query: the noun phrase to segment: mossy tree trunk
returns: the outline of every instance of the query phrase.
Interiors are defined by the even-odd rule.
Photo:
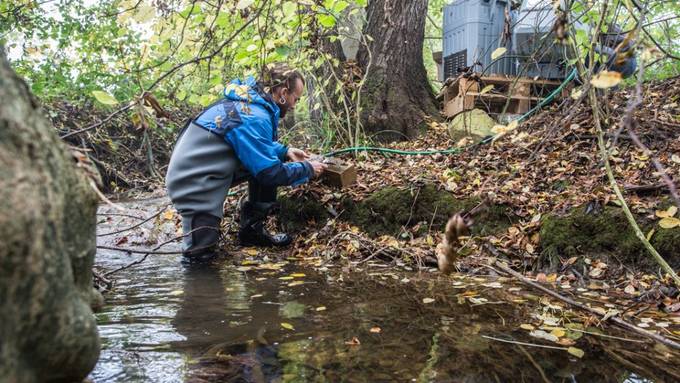
[[[370,36],[368,47],[362,45],[358,53],[358,61],[366,76],[364,86],[361,93],[362,120],[364,131],[381,139],[407,139],[416,136],[427,127],[425,123],[427,118],[438,118],[438,109],[435,97],[429,83],[423,61],[423,45],[426,16],[428,9],[428,0],[370,0],[367,9],[367,23],[364,28],[364,34]]]
[[[96,364],[100,348],[96,325],[90,306],[93,295],[91,270],[96,249],[95,232],[97,199],[84,173],[76,168],[75,162],[46,119],[25,83],[12,70],[4,55],[4,47],[0,47],[0,155],[0,382],[69,382],[82,381]]]

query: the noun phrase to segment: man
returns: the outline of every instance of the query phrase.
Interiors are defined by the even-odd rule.
[[[327,167],[322,163],[309,160],[309,155],[300,149],[289,148],[277,142],[277,130],[278,120],[294,109],[304,89],[304,79],[300,73],[280,63],[269,67],[257,83],[251,76],[244,81],[234,80],[225,88],[224,97],[205,109],[186,125],[173,151],[166,177],[166,184],[171,199],[182,218],[184,237],[183,254],[186,260],[200,262],[212,259],[215,255],[214,249],[219,239],[220,223],[223,216],[223,205],[230,187],[245,181],[249,183],[248,201],[241,206],[238,238],[242,246],[285,246],[291,243],[291,237],[285,234],[269,234],[265,227],[265,220],[275,207],[277,186],[289,185],[296,186],[320,175]]]

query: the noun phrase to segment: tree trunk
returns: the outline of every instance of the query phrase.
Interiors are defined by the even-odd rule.
[[[100,348],[95,320],[89,305],[94,296],[91,270],[96,249],[95,232],[97,199],[84,172],[76,168],[74,159],[43,114],[27,86],[12,70],[4,55],[4,47],[0,46],[0,159],[0,382],[81,382],[96,364]]]
[[[361,93],[362,123],[366,133],[380,139],[395,140],[413,138],[427,128],[427,118],[438,119],[438,109],[435,97],[428,81],[423,61],[423,46],[426,15],[428,8],[428,0],[370,0],[367,10],[367,23],[363,32],[372,39],[368,48],[361,46],[358,55],[358,61],[366,76],[364,86]]]

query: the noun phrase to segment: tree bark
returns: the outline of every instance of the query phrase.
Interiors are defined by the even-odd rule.
[[[367,23],[364,28],[364,34],[370,36],[368,47],[362,46],[358,53],[358,62],[365,74],[365,83],[361,93],[362,123],[366,133],[382,140],[400,140],[413,138],[426,129],[428,119],[438,119],[438,109],[434,94],[429,84],[423,61],[423,43],[428,0],[370,0],[367,10]]]
[[[94,317],[89,306],[93,297],[92,266],[96,249],[95,233],[97,198],[86,175],[76,168],[76,162],[43,114],[42,110],[24,82],[12,70],[4,55],[4,47],[0,46],[0,159],[0,382],[69,382],[82,381],[95,365],[99,354],[100,344]]]

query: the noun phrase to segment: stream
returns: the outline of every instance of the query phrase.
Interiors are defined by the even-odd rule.
[[[435,273],[398,271],[379,267],[345,270],[339,265],[327,264],[314,266],[260,251],[240,257],[226,257],[211,266],[184,266],[179,255],[151,255],[141,263],[111,274],[115,286],[105,294],[106,304],[96,315],[102,342],[101,358],[89,378],[94,383],[131,382],[508,382],[668,382],[680,380],[677,353],[607,327],[606,333],[631,340],[621,340],[587,334],[576,336],[576,345],[585,352],[581,359],[569,353],[564,346],[531,337],[520,326],[542,315],[556,315],[557,307],[542,304],[536,293],[507,279],[492,279],[456,275],[446,280]],[[143,226],[135,231],[97,238],[100,245],[152,248],[177,234],[173,223]],[[96,259],[96,269],[103,273],[125,266],[143,256],[100,249]],[[135,222],[124,217],[105,217],[113,208],[101,207],[99,234],[126,228]],[[122,204],[141,217],[152,215],[168,201],[161,199]],[[516,342],[553,346],[559,349],[537,347]],[[174,243],[162,249],[175,251],[180,246]],[[514,303],[508,303],[508,293],[513,295]]]

